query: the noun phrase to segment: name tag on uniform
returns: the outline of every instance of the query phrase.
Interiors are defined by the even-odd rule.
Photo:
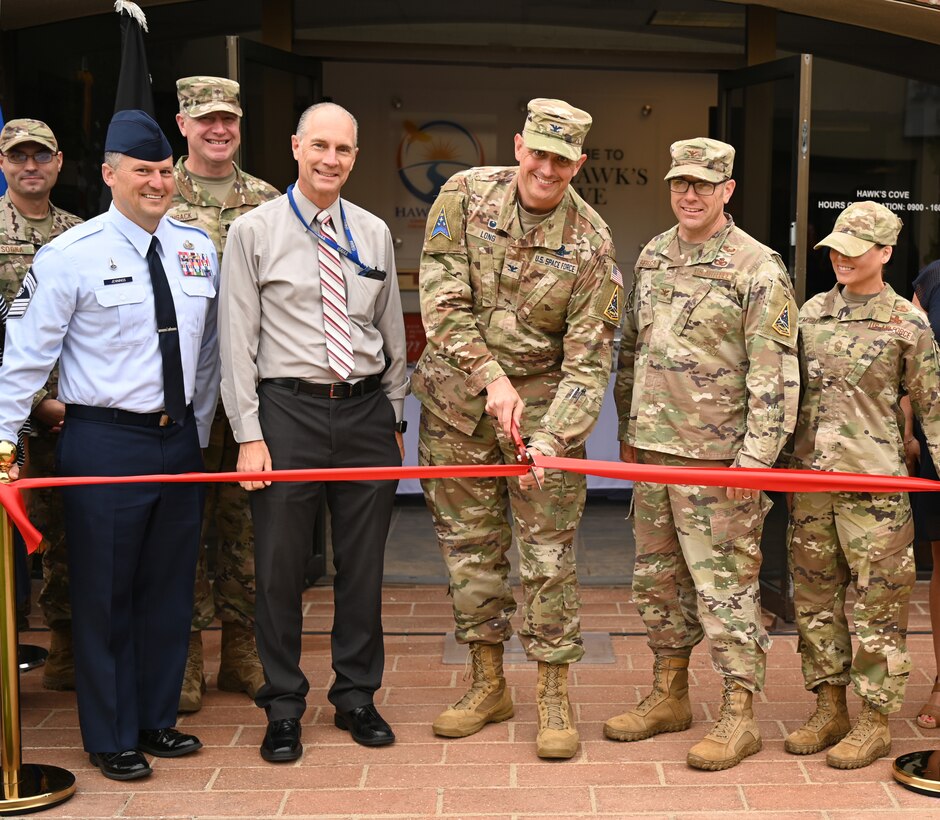
[[[129,283],[133,281],[133,277],[129,276],[123,276],[125,277],[120,277],[108,279],[103,279],[103,285],[107,286],[124,284]]]
[[[564,261],[555,257],[551,257],[541,253],[534,254],[534,263],[565,272],[570,273],[577,273],[577,266],[573,263]]]
[[[184,276],[205,277],[211,277],[211,266],[210,257],[206,254],[202,254],[192,251],[178,251],[178,257],[181,270]]]
[[[21,255],[33,254],[37,251],[33,244],[24,244],[20,245],[10,244],[0,244],[0,254],[12,254]]]
[[[905,329],[894,323],[896,317],[892,317],[892,323],[882,323],[875,321],[871,321],[869,325],[869,329],[885,332],[896,336],[909,342],[913,340],[913,336],[912,332]]]

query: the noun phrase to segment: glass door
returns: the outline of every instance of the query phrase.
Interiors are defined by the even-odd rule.
[[[240,165],[283,191],[297,177],[297,168],[291,152],[290,137],[295,131],[300,114],[309,106],[322,100],[322,66],[319,60],[287,52],[235,36],[228,36],[226,40],[229,77],[240,82],[243,109],[251,114],[243,120]]]
[[[719,75],[718,137],[736,148],[734,175],[737,186],[728,209],[742,229],[779,253],[788,267],[799,305],[806,299],[807,217],[812,56],[804,54]],[[787,569],[786,540],[788,517],[784,493],[770,493],[774,506],[765,523],[762,543],[763,559],[760,582],[763,606],[789,622],[794,618],[792,591]]]

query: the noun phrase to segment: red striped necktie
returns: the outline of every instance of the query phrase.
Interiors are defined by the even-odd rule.
[[[329,366],[341,380],[346,380],[352,372],[355,365],[354,354],[352,349],[345,282],[342,273],[341,260],[338,252],[326,242],[319,241],[318,250],[324,326]],[[330,215],[325,209],[318,213],[316,219],[320,226],[320,232],[326,237],[336,242],[336,236]]]

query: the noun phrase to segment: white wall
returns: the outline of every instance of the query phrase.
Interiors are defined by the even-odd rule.
[[[512,137],[524,125],[525,103],[532,97],[559,97],[590,112],[595,120],[586,145],[589,159],[575,182],[611,226],[622,268],[631,270],[639,249],[650,237],[674,224],[663,179],[668,166],[668,147],[673,140],[707,134],[708,108],[716,104],[717,86],[715,75],[670,73],[474,67],[325,62],[324,67],[324,93],[353,112],[360,122],[360,155],[343,194],[387,220],[394,236],[402,241],[397,253],[400,271],[416,270],[425,221],[420,214],[408,220],[398,208],[421,205],[405,188],[398,175],[395,156],[403,135],[402,121],[407,118],[418,125],[438,118],[458,122],[477,134],[485,150],[485,164],[514,164]]]

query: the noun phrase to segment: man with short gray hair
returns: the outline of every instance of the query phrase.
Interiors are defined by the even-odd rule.
[[[214,584],[209,585],[207,551],[202,547],[197,568],[192,627],[186,670],[180,695],[179,712],[194,712],[200,710],[206,685],[201,634],[218,617],[222,624],[222,643],[217,685],[220,690],[245,692],[253,699],[265,682],[254,639],[255,585],[253,533],[248,498],[240,488],[230,482],[209,485],[203,544],[207,541],[205,530],[214,523],[217,541]],[[241,105],[239,83],[225,78],[195,75],[177,80],[177,92],[180,108],[175,120],[187,143],[188,153],[179,158],[174,168],[176,191],[169,215],[178,221],[201,228],[210,236],[221,261],[230,227],[235,219],[279,195],[277,190],[266,182],[243,171],[233,161],[240,144]],[[220,402],[214,419],[205,458],[207,469],[224,472],[235,471],[238,448]]]
[[[524,130],[513,139],[517,166],[474,168],[451,177],[443,186],[429,214],[420,270],[421,309],[428,342],[412,378],[412,390],[422,404],[419,455],[422,464],[515,464],[514,425],[528,441],[528,450],[550,456],[583,457],[585,442],[598,417],[610,375],[614,332],[620,317],[623,284],[608,226],[570,185],[587,158],[582,149],[593,120],[588,113],[561,100],[540,98],[529,101]],[[575,755],[580,741],[568,694],[568,668],[583,656],[574,540],[586,497],[585,477],[537,468],[519,479],[434,479],[421,482],[448,570],[458,643],[469,644],[473,682],[461,699],[437,717],[432,730],[442,737],[465,737],[513,716],[514,707],[503,671],[503,647],[511,635],[516,602],[510,586],[507,552],[513,537],[506,511],[509,505],[516,531],[525,601],[520,637],[529,659],[537,662],[538,756],[565,759]]]
[[[254,473],[284,469],[401,466],[403,404],[407,391],[404,326],[391,236],[385,222],[340,196],[358,154],[355,119],[341,106],[326,102],[304,111],[291,142],[299,179],[280,197],[239,218],[231,228],[226,249],[220,310],[223,400],[239,449],[237,470]],[[302,755],[300,718],[304,714],[309,683],[300,666],[304,572],[321,497],[325,496],[331,512],[335,611],[331,640],[334,681],[327,696],[336,709],[334,723],[364,746],[392,744],[396,736],[374,707],[374,694],[381,684],[384,662],[381,603],[384,551],[396,486],[394,481],[272,483],[254,475],[241,484],[251,492],[257,585],[256,637],[266,681],[255,702],[266,711],[268,727],[259,753],[267,762],[291,762]]]
[[[789,278],[779,255],[743,232],[723,209],[734,191],[732,146],[706,137],[673,143],[667,181],[677,225],[649,242],[636,261],[633,289],[626,306],[615,391],[620,419],[621,461],[665,466],[772,467],[795,425],[799,392],[799,376],[796,353],[797,311]],[[762,741],[752,711],[752,694],[762,690],[769,639],[761,620],[758,580],[762,526],[771,501],[761,492],[739,489],[636,482],[632,495],[637,555],[632,588],[655,657],[653,691],[634,708],[605,722],[605,735],[614,740],[633,741],[688,728],[692,720],[688,689],[688,668],[691,649],[707,635],[714,667],[724,680],[718,724],[686,756],[689,766],[709,770],[727,769],[760,750]]]

